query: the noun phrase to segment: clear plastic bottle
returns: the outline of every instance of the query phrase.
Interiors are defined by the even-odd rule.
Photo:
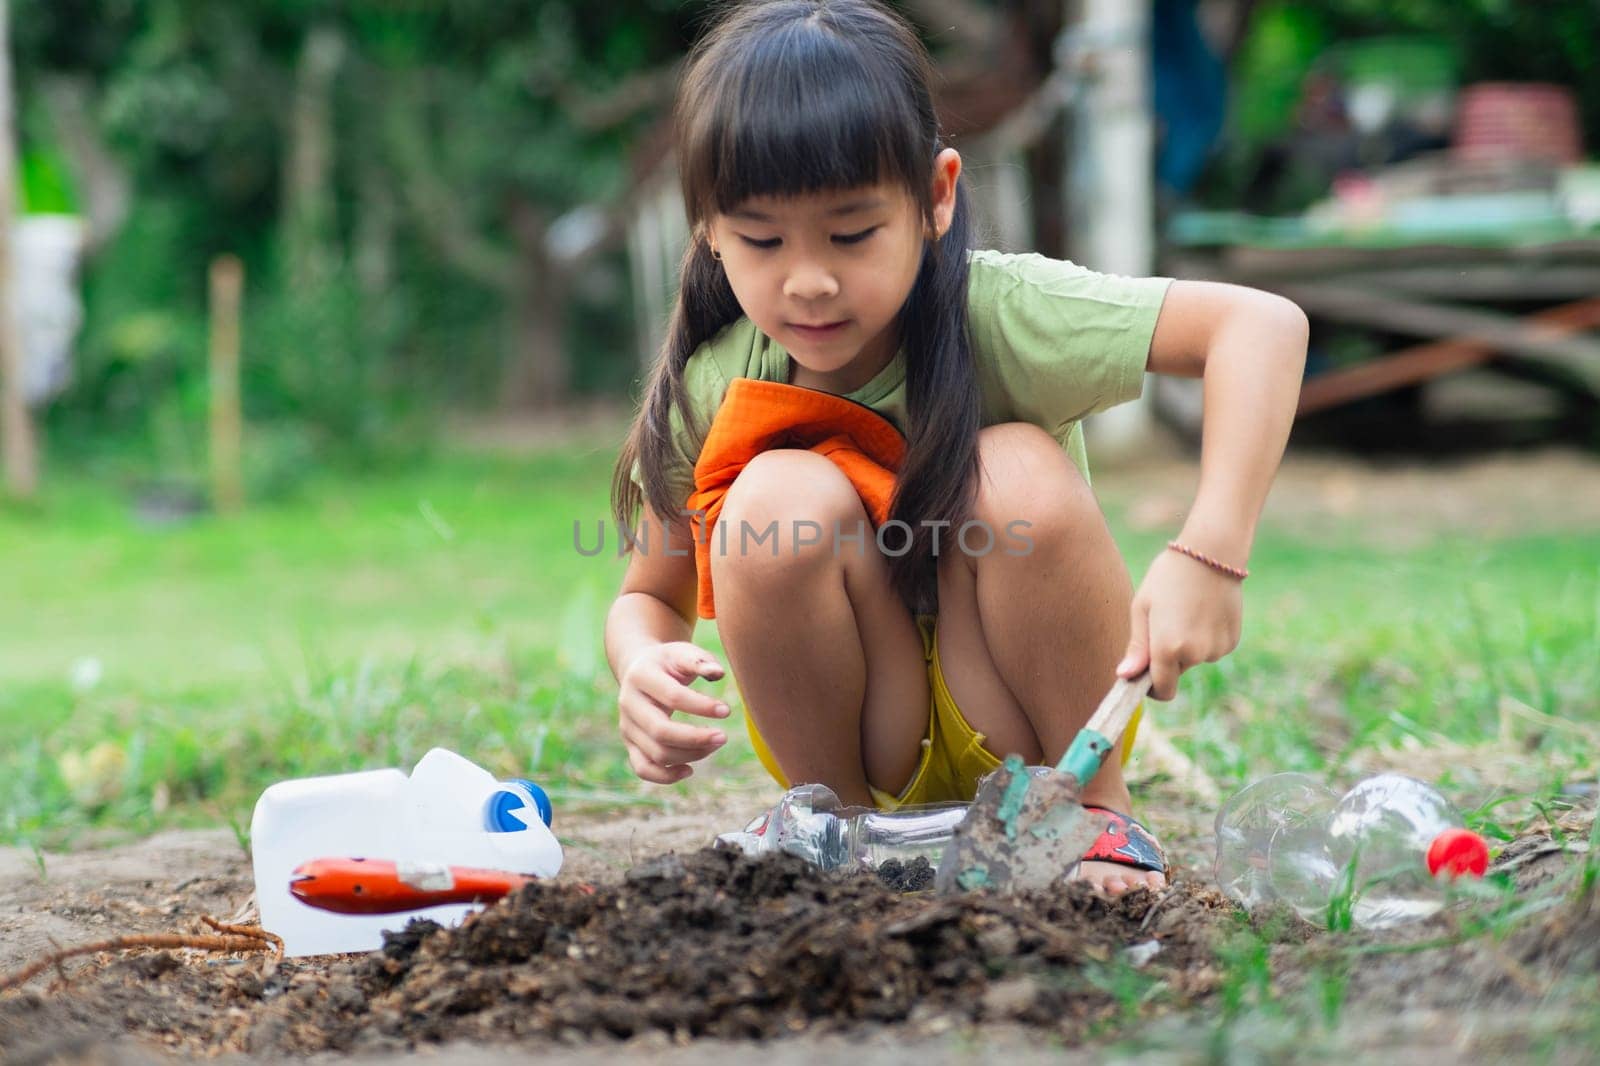
[[[1326,826],[1339,797],[1332,790],[1304,773],[1278,773],[1254,783],[1231,798],[1218,812],[1215,824],[1217,841],[1216,878],[1224,893],[1251,909],[1277,899],[1321,898],[1325,905],[1338,873],[1326,851]]]
[[[1347,901],[1353,923],[1368,929],[1385,928],[1434,914],[1445,902],[1440,877],[1481,876],[1487,868],[1488,848],[1483,838],[1463,828],[1460,814],[1426,783],[1400,774],[1382,774],[1363,780],[1341,798],[1307,775],[1288,773],[1265,778],[1234,796],[1217,814],[1217,879],[1226,894],[1249,907],[1282,899],[1304,918],[1319,925],[1328,922],[1330,902]]]
[[[266,789],[256,804],[251,823],[251,849],[257,901],[263,928],[282,936],[288,956],[374,950],[382,946],[382,930],[401,928],[414,916],[454,925],[477,907],[454,904],[401,914],[345,915],[312,908],[293,897],[288,889],[294,868],[316,858],[361,858],[425,862],[503,870],[551,878],[562,864],[561,847],[549,828],[550,804],[536,784],[521,779],[503,782],[458,754],[437,747],[426,754],[409,774],[394,768],[279,782]]]
[[[781,851],[799,856],[826,870],[857,866],[873,869],[894,858],[906,864],[923,857],[935,867],[969,805],[962,803],[920,805],[887,812],[867,808],[843,806],[837,794],[822,784],[807,784],[790,789],[775,806],[751,822],[743,831],[720,834],[718,845],[738,848],[750,855]]]
[[[1488,848],[1483,838],[1462,828],[1463,820],[1450,802],[1425,783],[1400,774],[1382,774],[1362,781],[1343,796],[1328,822],[1329,854],[1338,870],[1354,869],[1350,887],[1353,923],[1371,929],[1386,928],[1431,915],[1445,902],[1438,879],[1482,875],[1487,868]]]

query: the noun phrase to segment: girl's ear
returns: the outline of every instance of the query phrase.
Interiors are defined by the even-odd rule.
[[[951,148],[946,148],[939,153],[935,160],[931,196],[935,231],[929,236],[936,240],[944,235],[951,225],[955,208],[957,184],[963,163],[958,152]]]
[[[695,230],[692,239],[698,243],[702,243],[707,246],[713,258],[720,260],[720,255],[709,221]]]

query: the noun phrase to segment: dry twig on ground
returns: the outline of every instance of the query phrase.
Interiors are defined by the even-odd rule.
[[[202,916],[202,921],[222,935],[192,934],[131,934],[58,950],[5,977],[0,977],[0,993],[20,986],[45,970],[58,967],[66,959],[80,955],[145,948],[189,948],[202,950],[232,952],[271,950],[276,958],[282,956],[283,944],[279,937],[258,927],[222,924],[208,916]]]

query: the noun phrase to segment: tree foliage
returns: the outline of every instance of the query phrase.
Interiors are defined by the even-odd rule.
[[[573,327],[585,297],[567,281],[581,272],[621,281],[618,227],[585,264],[554,261],[545,240],[552,221],[583,203],[617,204],[627,185],[629,147],[662,113],[668,94],[630,92],[630,80],[669,66],[686,48],[703,5],[663,2],[600,6],[567,0],[229,0],[13,0],[25,152],[34,161],[74,157],[52,103],[54,89],[71,85],[87,99],[91,134],[134,191],[127,220],[88,266],[89,319],[80,346],[78,385],[53,414],[60,421],[118,425],[160,440],[184,434],[152,427],[195,426],[202,388],[205,267],[212,255],[233,251],[247,260],[247,401],[258,424],[280,422],[302,438],[294,448],[377,443],[421,397],[464,403],[560,403],[571,390],[625,382],[635,364],[624,299],[615,299],[609,333]],[[183,465],[183,446],[162,454],[165,465]]]
[[[233,252],[246,260],[246,408],[258,432],[280,426],[286,465],[322,446],[365,448],[409,431],[408,411],[443,404],[558,404],[575,390],[627,387],[637,371],[618,221],[640,136],[665,114],[675,65],[719,0],[639,0],[607,4],[548,0],[10,0],[22,122],[24,186],[37,208],[77,207],[101,216],[123,182],[131,206],[107,225],[86,273],[89,318],[80,345],[78,385],[51,414],[58,422],[125,429],[158,442],[163,465],[189,463],[204,396],[204,276],[214,254]],[[1312,9],[1330,37],[1420,32],[1446,39],[1461,57],[1463,78],[1551,80],[1575,86],[1585,111],[1590,146],[1600,145],[1600,0],[1327,0]],[[992,30],[998,13],[1022,22],[1059,10],[1047,0],[903,0],[937,51]],[[579,262],[561,259],[550,237],[552,223],[583,203],[612,206],[612,226]]]

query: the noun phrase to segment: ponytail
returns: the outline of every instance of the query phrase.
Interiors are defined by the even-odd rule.
[[[932,544],[940,521],[954,534],[971,512],[977,473],[977,438],[981,423],[981,404],[968,331],[967,301],[972,209],[964,182],[958,181],[952,223],[941,239],[928,243],[916,281],[902,313],[901,334],[906,351],[907,449],[891,510],[891,518],[905,522],[913,532],[909,550],[889,560],[891,584],[913,612],[930,613],[937,608],[937,563]]]
[[[632,529],[639,517],[641,504],[647,502],[655,514],[670,524],[687,501],[671,499],[666,473],[672,450],[671,411],[676,407],[686,428],[695,424],[684,384],[684,370],[691,356],[704,343],[743,314],[724,272],[704,241],[693,238],[685,252],[680,270],[679,290],[664,343],[647,381],[641,407],[621,450],[612,476],[611,509],[618,526]],[[634,464],[638,463],[643,490],[633,480]]]

